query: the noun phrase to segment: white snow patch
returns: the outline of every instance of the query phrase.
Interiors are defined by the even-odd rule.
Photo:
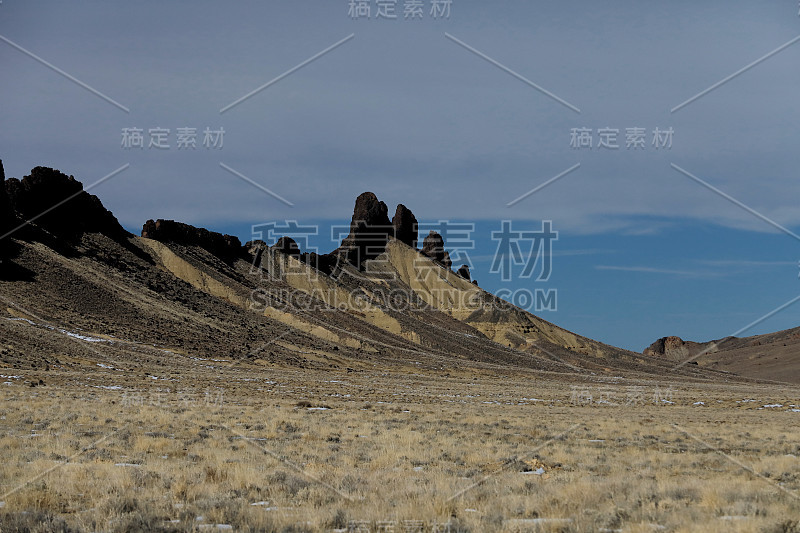
[[[693,405],[705,405],[705,403],[701,401],[697,401],[699,402],[694,402]]]
[[[762,406],[765,408],[779,408],[784,406],[781,404],[769,404]]]
[[[270,502],[268,501],[258,501],[260,502],[256,502],[249,504],[252,506],[268,506]]]
[[[545,473],[545,469],[541,467],[536,470],[532,471],[522,472],[522,474],[531,475],[541,475]]]

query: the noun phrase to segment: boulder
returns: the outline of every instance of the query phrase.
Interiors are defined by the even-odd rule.
[[[392,224],[394,231],[394,237],[401,242],[416,249],[418,237],[418,222],[411,210],[402,204],[398,204],[395,214],[392,220]]]
[[[457,271],[456,274],[468,281],[472,280],[471,279],[469,267],[468,265],[461,265]]]
[[[225,235],[171,220],[160,219],[155,221],[149,219],[143,226],[141,236],[162,242],[170,242],[187,246],[197,246],[224,260],[232,260],[243,255],[244,250],[239,239],[235,236]]]

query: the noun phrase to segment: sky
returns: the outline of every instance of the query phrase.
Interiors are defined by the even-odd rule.
[[[40,164],[74,175],[135,234],[146,219],[169,218],[237,235],[244,241],[253,239],[253,226],[291,221],[318,228],[314,243],[322,252],[334,248],[329,226],[348,223],[356,195],[369,189],[390,206],[405,203],[425,225],[447,221],[470,224],[469,238],[454,243],[483,288],[521,300],[537,291],[558,291],[555,309],[528,307],[545,319],[589,337],[638,351],[666,334],[702,341],[734,334],[749,335],[800,326],[800,304],[779,308],[800,295],[800,148],[800,67],[800,8],[796,1],[703,2],[563,1],[540,2],[422,1],[420,12],[411,0],[355,2],[349,0],[242,2],[72,2],[4,0],[0,3],[0,153],[8,177],[23,177]],[[536,232],[547,219],[559,236],[546,256],[553,268],[547,281],[521,275],[526,263],[510,265],[510,276],[491,268],[503,245],[495,236],[507,220],[515,232]],[[519,248],[533,260],[532,241],[522,241]],[[142,130],[142,148],[129,133]]]

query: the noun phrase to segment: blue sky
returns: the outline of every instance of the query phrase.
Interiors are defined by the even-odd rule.
[[[544,285],[558,289],[558,310],[541,316],[582,334],[638,351],[658,337],[673,334],[694,339],[718,338],[732,333],[800,294],[800,242],[671,166],[675,165],[790,231],[800,232],[799,134],[800,42],[788,46],[678,110],[673,109],[800,35],[797,1],[707,2],[490,2],[452,0],[449,18],[433,18],[426,0],[422,19],[403,19],[404,0],[396,2],[397,20],[376,19],[377,1],[372,0],[370,19],[348,17],[348,0],[245,2],[48,2],[5,0],[0,5],[0,102],[0,154],[8,176],[23,177],[35,164],[56,167],[90,185],[127,163],[126,169],[92,189],[132,232],[148,218],[170,218],[237,234],[247,241],[252,224],[293,219],[310,225],[346,222],[357,194],[371,189],[392,208],[402,201],[424,222],[449,219],[476,223],[474,275],[490,290]],[[554,244],[553,275],[546,284],[520,279],[504,282],[488,272],[494,247],[490,234],[506,219],[535,228],[542,219],[552,220],[560,239]],[[123,149],[122,128],[169,128],[169,148]],[[798,308],[790,307],[746,332],[752,334],[798,326]],[[220,110],[346,38],[340,45],[221,114]],[[177,128],[197,128],[197,149],[176,149]],[[225,129],[223,148],[205,149],[201,144],[203,129]],[[598,148],[600,128],[618,129],[618,149]],[[571,147],[571,131],[592,129],[592,149]],[[625,148],[627,128],[643,128],[645,147]],[[655,128],[674,131],[671,147],[654,147],[651,140]],[[575,170],[509,207],[509,203],[578,164]],[[102,97],[35,60],[33,54],[100,93]],[[262,188],[220,167],[221,163]]]

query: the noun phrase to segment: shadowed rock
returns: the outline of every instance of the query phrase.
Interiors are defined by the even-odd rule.
[[[425,237],[421,253],[432,259],[448,269],[452,268],[452,262],[448,252],[444,250],[444,241],[440,234],[434,231],[430,231],[429,235]]]
[[[472,280],[471,279],[469,267],[468,265],[461,265],[457,271],[456,274],[468,281]]]
[[[98,198],[84,191],[82,184],[73,177],[47,167],[35,167],[29,175],[20,180],[13,178],[5,181],[5,192],[7,205],[23,220],[35,219],[33,223],[54,235],[69,240],[75,239],[84,233],[100,233],[118,240],[127,238],[131,235],[124,230],[112,213],[104,207]]]
[[[375,258],[384,251],[389,238],[394,236],[394,227],[388,219],[388,209],[385,203],[378,200],[375,194],[371,192],[364,192],[356,200],[354,211],[350,226],[350,233],[342,242],[341,246],[331,254],[347,261],[362,270],[364,261]]]
[[[276,250],[284,254],[294,256],[300,256],[301,254],[300,250],[296,242],[291,237],[283,236],[278,239],[275,245],[271,247],[272,250]]]
[[[418,232],[418,222],[411,210],[402,204],[398,204],[395,214],[392,220],[392,225],[394,229],[394,237],[398,240],[413,248],[417,248]]]
[[[10,229],[14,221],[14,217],[6,191],[4,168],[3,167],[2,160],[0,160],[0,234],[3,234]]]
[[[452,261],[451,259],[448,251],[444,251],[443,256],[443,258],[441,262],[444,267],[449,270],[452,268]]]
[[[231,260],[242,256],[244,250],[239,239],[235,236],[225,235],[171,220],[160,219],[156,221],[148,220],[143,226],[141,236],[162,242],[170,242],[187,246],[196,246],[204,249],[223,260]]]

